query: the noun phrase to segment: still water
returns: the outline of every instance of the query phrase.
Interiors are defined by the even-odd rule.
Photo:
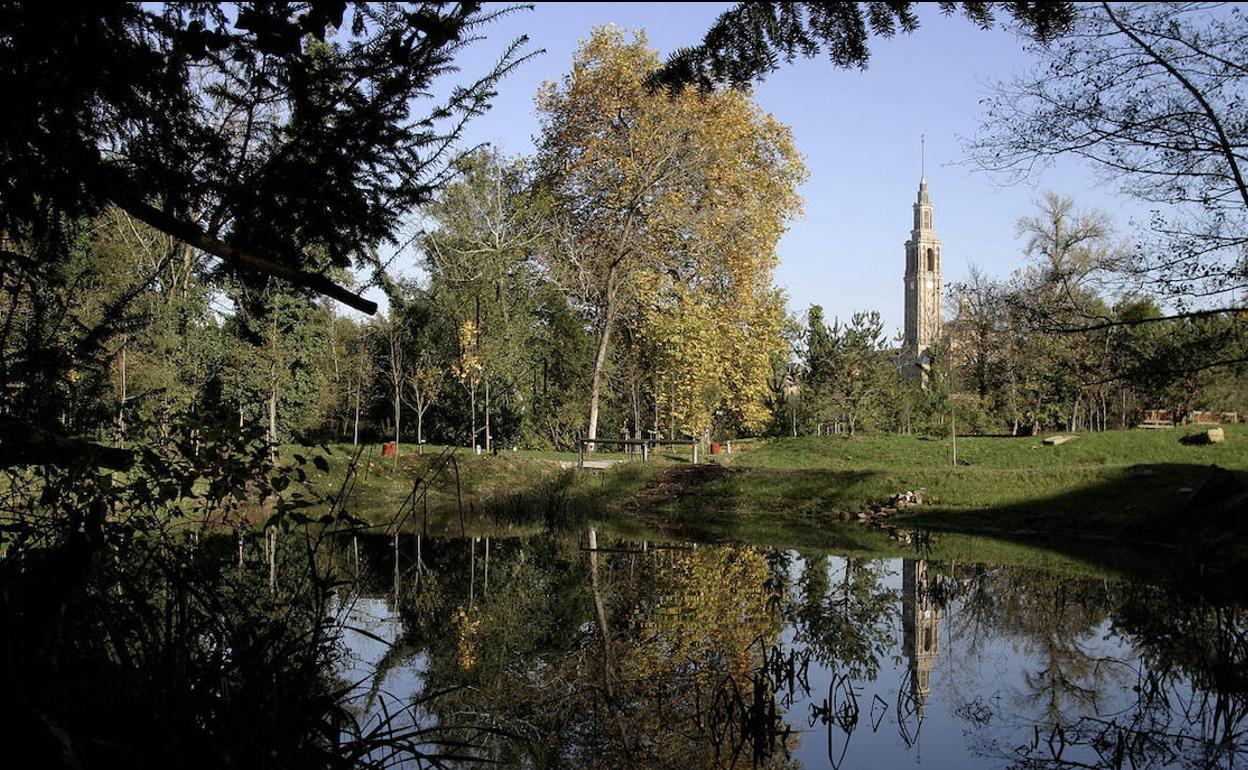
[[[509,767],[1061,768],[1234,767],[1245,763],[1248,702],[1248,614],[1238,607],[1212,604],[1177,589],[1013,566],[935,561],[918,548],[906,558],[870,558],[743,546],[620,541],[588,531],[505,539],[363,539],[347,548],[346,569],[359,571],[361,587],[342,597],[345,653],[341,675],[354,686],[353,707],[362,723],[418,734],[422,746],[450,767],[485,761]]]

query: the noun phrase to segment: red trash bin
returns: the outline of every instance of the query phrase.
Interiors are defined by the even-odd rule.
[[[720,454],[721,448],[719,442],[711,442],[710,446],[710,450],[712,455],[716,455]]]
[[[397,445],[393,442],[384,442],[382,450],[382,456],[385,457],[394,456],[397,451]]]

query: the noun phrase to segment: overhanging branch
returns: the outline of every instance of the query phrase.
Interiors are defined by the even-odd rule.
[[[110,190],[109,197],[116,205],[144,223],[241,269],[279,278],[329,297],[369,315],[375,314],[378,308],[376,303],[366,299],[318,273],[295,269],[249,251],[232,246],[212,237],[193,223],[185,221],[138,200],[130,199]]]

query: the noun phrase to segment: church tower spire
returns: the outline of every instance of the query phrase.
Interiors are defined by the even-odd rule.
[[[905,320],[904,339],[905,351],[915,363],[921,362],[924,354],[936,340],[940,332],[942,283],[941,276],[941,244],[934,227],[934,211],[925,176],[921,176],[917,198],[913,206],[913,226],[910,239],[905,243],[906,267],[904,279],[905,295]]]

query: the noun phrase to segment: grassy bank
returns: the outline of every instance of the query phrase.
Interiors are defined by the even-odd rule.
[[[929,521],[977,512],[991,512],[1002,527],[1028,523],[1028,511],[1043,519],[1078,514],[1088,525],[1131,524],[1133,519],[1190,508],[1194,502],[1209,502],[1198,495],[1216,465],[1243,481],[1248,480],[1248,425],[1226,426],[1227,441],[1213,445],[1187,445],[1179,442],[1184,430],[1088,432],[1061,446],[1045,446],[1042,437],[1017,438],[969,437],[958,438],[958,465],[952,465],[951,440],[887,435],[847,438],[795,438],[770,443],[737,458],[731,467],[749,470],[732,490],[746,507],[761,506],[779,511],[855,511],[902,491],[922,489],[930,504],[920,510]]]
[[[735,453],[696,467],[663,455],[651,464],[623,463],[603,472],[560,467],[576,459],[572,453],[513,452],[481,457],[461,449],[454,463],[437,472],[440,447],[426,447],[424,456],[403,445],[399,458],[381,458],[379,450],[363,454],[347,500],[350,511],[378,523],[390,521],[420,477],[428,480],[429,524],[424,523],[424,505],[406,527],[428,527],[430,532],[487,531],[501,533],[594,520],[622,535],[740,540],[786,547],[868,553],[896,552],[900,546],[889,532],[859,525],[852,515],[903,491],[922,490],[926,504],[897,513],[890,522],[900,529],[920,528],[993,537],[997,550],[1026,546],[1021,554],[1002,553],[1011,562],[1036,560],[1036,545],[1058,558],[1104,565],[1122,560],[1207,558],[1224,562],[1248,555],[1248,525],[1239,520],[1248,487],[1248,426],[1227,426],[1225,443],[1203,446],[1184,445],[1179,438],[1193,429],[1088,433],[1060,446],[1045,446],[1041,438],[959,437],[957,466],[952,465],[951,441],[910,436],[806,437],[737,444]],[[351,446],[328,446],[327,465],[307,464],[309,481],[318,491],[337,494],[354,451]],[[943,538],[941,548],[960,548],[951,533]],[[965,552],[984,552],[984,541],[977,539]],[[313,450],[288,448],[287,458]]]
[[[430,531],[447,532],[458,529],[461,511],[465,521],[501,521],[516,524],[553,522],[590,517],[609,517],[617,513],[660,471],[676,461],[662,455],[653,463],[622,462],[608,471],[578,471],[574,466],[576,453],[521,451],[477,455],[464,448],[447,455],[443,446],[426,446],[421,454],[415,445],[400,445],[397,456],[381,457],[380,447],[365,447],[354,464],[354,473],[347,474],[359,448],[344,443],[318,447],[289,446],[282,449],[282,461],[297,464],[302,457],[307,486],[314,494],[336,498],[345,496],[345,507],[353,514],[377,524],[390,523],[416,489],[417,510],[406,517],[405,528],[424,527],[427,509]],[[603,458],[623,460],[621,455],[604,454]]]

